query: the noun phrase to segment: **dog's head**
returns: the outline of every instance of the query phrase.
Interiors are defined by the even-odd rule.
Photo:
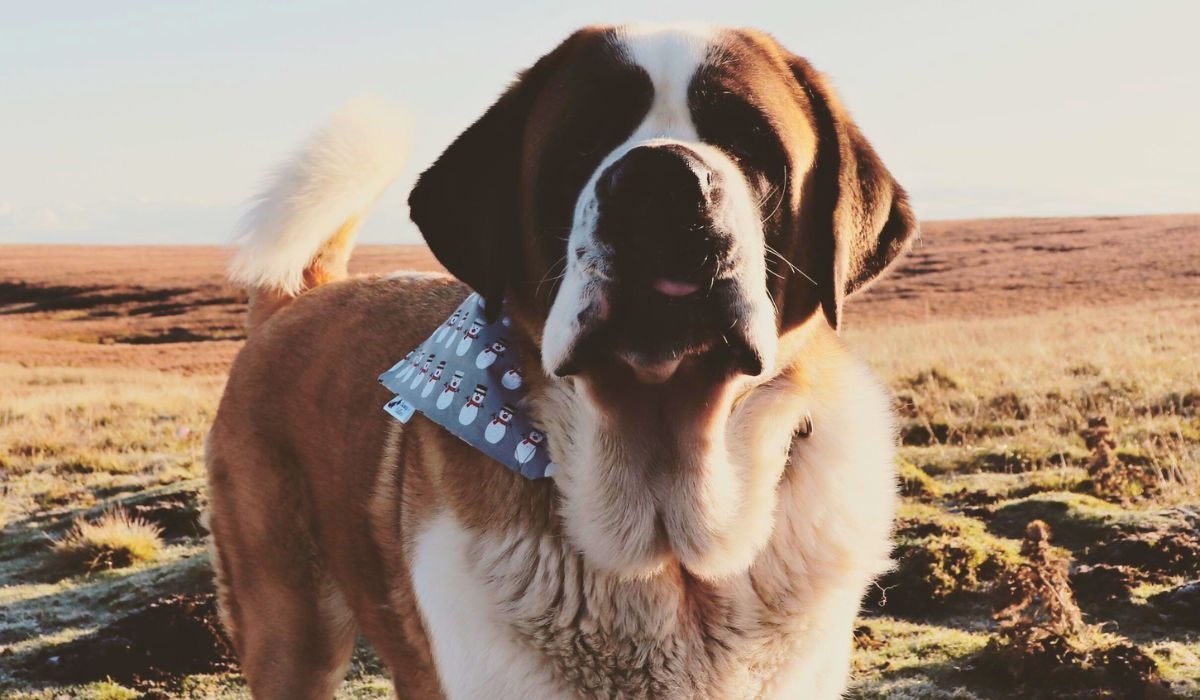
[[[750,376],[771,370],[777,336],[819,312],[836,329],[844,298],[879,275],[911,241],[917,226],[904,195],[819,73],[764,34],[743,30],[587,28],[571,36],[531,68],[422,175],[410,198],[412,216],[440,262],[490,300],[504,298],[540,327],[543,366],[557,376],[586,372],[615,359],[643,383],[669,380],[681,362],[695,357]]]
[[[574,420],[555,432],[556,478],[567,532],[594,564],[632,576],[645,575],[672,557],[701,576],[716,577],[744,569],[769,536],[777,482],[787,458],[794,408],[735,398],[778,377],[791,362],[791,330],[825,324],[838,328],[844,298],[877,277],[909,244],[917,227],[904,195],[819,73],[764,34],[743,30],[590,28],[578,32],[536,63],[422,175],[410,198],[411,211],[433,252],[446,268],[483,294],[490,314],[504,308],[536,344],[547,377],[578,375],[572,382],[547,381],[567,396],[584,396]],[[577,410],[554,408],[544,420]],[[770,430],[748,427],[747,421],[768,422]]]

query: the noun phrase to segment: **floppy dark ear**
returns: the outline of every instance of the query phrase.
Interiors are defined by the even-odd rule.
[[[486,310],[489,317],[499,313],[503,296],[514,279],[521,274],[521,164],[528,113],[568,42],[563,43],[522,74],[474,124],[467,128],[419,178],[409,197],[410,217],[418,227],[434,255],[446,269],[480,293],[488,302]]]
[[[911,244],[918,235],[918,225],[902,187],[896,182],[851,118],[822,75],[803,59],[794,56],[789,59],[792,72],[807,96],[817,133],[816,158],[807,189],[802,196],[803,225],[813,230],[800,233],[814,247],[816,269],[810,271],[816,283],[822,309],[830,325],[838,329],[845,297],[865,287],[888,268]]]

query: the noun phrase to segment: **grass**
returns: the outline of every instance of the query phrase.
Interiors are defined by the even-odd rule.
[[[95,520],[77,519],[64,536],[54,541],[52,553],[53,567],[61,571],[75,573],[94,573],[98,571],[125,567],[156,560],[162,552],[161,528],[140,518],[132,517],[122,508],[107,511]]]
[[[0,364],[0,473],[0,527],[27,514],[68,513],[100,503],[114,493],[136,493],[148,487],[202,477],[202,438],[214,415],[223,377],[185,377],[162,373],[125,370],[28,368]]]
[[[1019,472],[1048,467],[1084,467],[1087,455],[1081,435],[1090,416],[1108,416],[1121,455],[1153,468],[1162,482],[1162,503],[1195,502],[1200,492],[1200,424],[1196,419],[1200,393],[1200,300],[1170,300],[1115,307],[1057,310],[1030,316],[974,320],[940,320],[848,330],[847,338],[894,389],[905,433],[921,428],[933,438],[902,447],[903,458],[934,474],[973,471]]]
[[[1200,301],[1163,301],[990,320],[930,320],[847,330],[846,337],[895,391],[906,443],[901,447],[904,500],[898,543],[924,588],[888,591],[893,600],[910,597],[904,611],[868,605],[861,623],[875,641],[861,645],[855,656],[853,698],[1003,698],[1010,691],[973,673],[974,660],[996,634],[987,600],[992,580],[1020,564],[1020,536],[1031,518],[1049,522],[1058,550],[1075,567],[1108,550],[1097,546],[1138,530],[1181,533],[1200,499]],[[119,370],[39,369],[0,364],[0,660],[0,697],[139,697],[145,688],[98,678],[78,685],[16,675],[16,669],[172,594],[211,591],[204,537],[163,521],[164,504],[185,503],[195,511],[203,507],[202,439],[215,411],[223,378]],[[1088,624],[1114,629],[1149,654],[1178,697],[1200,697],[1200,634],[1162,615],[1149,598],[1188,579],[1159,573],[1139,582],[1125,602],[1082,608]],[[118,508],[163,530],[161,550],[121,568],[46,572],[56,553],[51,540],[67,541],[78,522],[87,527]],[[1149,495],[1118,504],[1095,498],[1087,488],[1089,453],[1080,434],[1091,417],[1107,417],[1118,458],[1151,469],[1159,482]],[[240,675],[198,672],[175,679],[169,696],[246,698]],[[369,650],[359,648],[341,698],[391,697],[387,676]]]
[[[72,688],[70,697],[76,700],[136,700],[143,695],[138,691],[110,681],[99,681]],[[8,697],[12,700],[58,700],[64,696],[61,689],[46,689],[38,692],[18,692]]]
[[[915,562],[900,563],[924,576],[922,599],[979,593],[978,566],[988,551],[1011,555],[1026,524],[1037,517],[1051,522],[1057,543],[1079,564],[1091,546],[1128,530],[1190,527],[1175,509],[1196,512],[1200,493],[1200,301],[1152,301],[1123,307],[1058,310],[1030,316],[980,320],[940,320],[847,330],[848,340],[884,378],[895,393],[905,441],[901,448],[902,488],[914,505],[901,511],[904,518],[942,528],[921,538],[900,532],[900,549],[921,554]],[[942,606],[942,611],[898,617],[867,608],[876,636],[888,641],[882,648],[859,651],[856,657],[857,682],[851,698],[1008,698],[1007,689],[988,685],[964,672],[991,634],[986,607]],[[1187,579],[1176,577],[1136,591],[1123,607],[1086,608],[1088,622],[1117,627],[1157,661],[1159,672],[1179,697],[1200,697],[1200,634],[1165,623],[1146,599],[1146,590],[1170,589]],[[1093,416],[1107,416],[1120,460],[1152,469],[1159,482],[1153,496],[1117,505],[1088,496],[1086,467],[1089,453],[1080,434]],[[964,511],[975,524],[966,530],[952,526]],[[893,589],[892,600],[905,598]]]

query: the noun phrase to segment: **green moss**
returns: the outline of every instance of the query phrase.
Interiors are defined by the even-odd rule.
[[[872,636],[887,643],[871,648],[858,650],[854,659],[854,680],[847,694],[849,698],[907,699],[926,698],[971,698],[979,697],[961,686],[960,669],[966,660],[983,648],[988,638],[986,634],[936,625],[914,623],[881,616],[863,622]]]
[[[1084,491],[1087,484],[1086,472],[1079,468],[1069,467],[1060,469],[1050,469],[1024,474],[986,473],[982,472],[950,475],[935,481],[949,502],[966,506],[992,505],[1004,501],[1045,493],[1064,491]]]
[[[1146,647],[1147,652],[1156,660],[1160,674],[1171,686],[1172,690],[1181,698],[1200,698],[1200,645],[1193,643],[1189,644],[1174,640],[1163,639],[1152,643]]]
[[[900,491],[903,496],[917,498],[935,498],[941,495],[942,489],[937,481],[911,462],[901,459],[898,463],[898,475],[900,483]]]
[[[135,700],[143,696],[139,692],[110,681],[102,681],[60,689],[47,689],[35,692],[21,692],[3,696],[12,700],[57,700],[61,698],[70,698],[74,700]]]
[[[896,530],[893,556],[897,566],[881,580],[874,602],[886,612],[921,619],[944,614],[944,603],[978,600],[996,576],[1020,562],[1017,543],[990,535],[981,522],[969,517],[949,513],[930,505],[909,503],[902,507]]]

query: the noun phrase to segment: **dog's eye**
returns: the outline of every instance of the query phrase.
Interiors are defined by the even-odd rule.
[[[733,158],[745,169],[762,169],[774,156],[778,149],[777,138],[763,115],[754,107],[744,102],[733,100],[725,100],[710,106],[698,115],[698,126],[705,141],[723,150]]]
[[[759,147],[754,143],[754,134],[744,134],[736,138],[726,146],[725,150],[736,159],[742,162],[752,161]]]

